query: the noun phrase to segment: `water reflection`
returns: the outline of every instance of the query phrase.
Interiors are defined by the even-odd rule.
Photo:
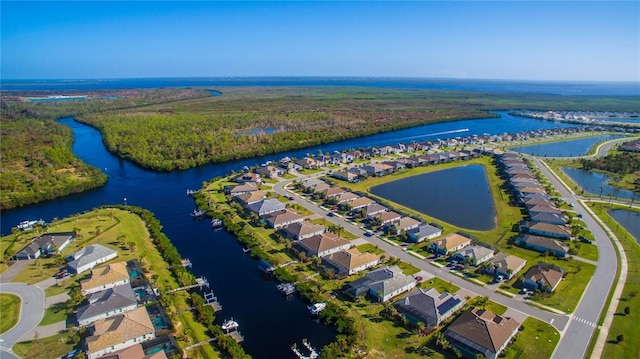
[[[614,199],[625,199],[629,200],[633,198],[635,200],[640,200],[640,195],[631,191],[626,190],[611,186],[608,183],[610,178],[606,175],[601,173],[588,171],[579,168],[565,167],[561,167],[562,171],[566,174],[586,192],[591,194]]]
[[[636,242],[640,243],[640,213],[635,212],[628,210],[616,209],[608,210],[608,214],[617,222],[621,225],[635,238]]]
[[[599,136],[581,139],[532,145],[511,148],[515,151],[531,155],[543,157],[569,157],[582,156],[588,154],[590,148],[600,142],[606,141],[622,137],[623,136],[608,135],[604,136]]]

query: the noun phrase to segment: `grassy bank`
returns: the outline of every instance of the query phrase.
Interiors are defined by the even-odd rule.
[[[589,206],[613,232],[620,242],[626,254],[628,267],[627,279],[612,323],[609,329],[609,333],[602,356],[604,358],[625,358],[640,357],[640,342],[634,338],[640,338],[640,328],[637,324],[640,319],[640,286],[640,278],[638,274],[640,270],[640,247],[633,237],[621,226],[606,213],[607,209],[612,208],[628,210],[640,212],[636,209],[631,209],[626,206],[613,206],[600,203],[590,202]],[[618,335],[623,335],[624,339],[621,343],[617,339]],[[625,307],[629,307],[629,315],[625,311]]]
[[[12,294],[6,293],[0,293],[0,334],[4,333],[10,329],[17,324],[20,315],[21,299],[17,296]]]

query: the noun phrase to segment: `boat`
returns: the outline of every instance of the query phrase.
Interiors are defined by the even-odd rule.
[[[211,226],[214,228],[222,227],[223,223],[222,220],[221,220],[217,218],[213,218],[211,222]]]
[[[37,220],[28,220],[20,222],[16,227],[20,230],[22,230],[22,231],[31,229],[36,225],[43,225],[46,223],[41,219]]]
[[[194,209],[191,214],[192,217],[196,218],[204,216],[206,213],[206,211],[202,210],[200,210]]]
[[[183,267],[190,268],[192,267],[192,265],[191,261],[187,258],[181,260],[181,264]]]
[[[237,329],[239,326],[239,324],[231,318],[232,319],[226,320],[224,321],[221,327],[223,330],[228,331]]]
[[[312,315],[316,315],[320,312],[326,308],[326,303],[322,302],[319,302],[307,307]]]

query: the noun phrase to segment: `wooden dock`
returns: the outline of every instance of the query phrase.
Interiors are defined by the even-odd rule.
[[[201,288],[206,286],[208,289],[209,285],[209,284],[206,278],[202,277],[198,277],[200,278],[196,278],[196,284],[173,289],[166,292],[167,293],[172,293],[177,291],[184,290],[192,289],[197,287]]]
[[[228,333],[225,335],[229,335],[232,338],[238,343],[240,343],[244,341],[244,337],[241,335],[239,331],[232,331]]]

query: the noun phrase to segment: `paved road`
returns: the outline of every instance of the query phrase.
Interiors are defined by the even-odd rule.
[[[472,283],[452,273],[447,269],[435,267],[425,260],[417,258],[403,251],[401,247],[395,246],[374,236],[370,237],[366,237],[362,229],[339,217],[326,217],[331,222],[335,224],[340,225],[348,231],[363,238],[370,243],[377,246],[385,252],[413,265],[432,276],[436,276],[465,290],[473,296],[477,295],[489,297],[493,301],[497,302],[525,315],[534,317],[551,324],[560,331],[564,330],[570,318],[566,315],[556,314],[527,304],[525,299],[521,296],[510,298],[495,292],[489,288]],[[312,212],[322,216],[326,216],[326,212],[316,205],[293,193],[294,202],[303,206]],[[285,186],[294,180],[288,180],[279,182],[273,186],[273,190],[281,195],[288,196],[292,195],[291,193],[284,189]],[[312,176],[300,176],[298,180]],[[320,176],[323,174],[316,174],[315,176]]]
[[[20,317],[19,322],[10,330],[0,336],[0,349],[2,352],[2,358],[18,358],[12,353],[11,349],[15,343],[19,341],[23,336],[37,327],[44,315],[45,295],[43,290],[35,286],[30,286],[23,283],[2,283],[0,286],[0,292],[5,293],[11,293],[19,296],[22,299]]]
[[[598,248],[598,263],[596,270],[577,307],[568,326],[562,336],[553,356],[555,358],[564,359],[583,358],[597,324],[600,314],[603,310],[609,292],[616,281],[617,263],[617,258],[614,246],[603,229],[597,222],[592,214],[571,190],[565,187],[538,158],[533,158],[533,162],[550,181],[552,185],[556,188],[563,198],[576,203],[574,208],[575,212],[582,215],[582,220],[595,237]]]

